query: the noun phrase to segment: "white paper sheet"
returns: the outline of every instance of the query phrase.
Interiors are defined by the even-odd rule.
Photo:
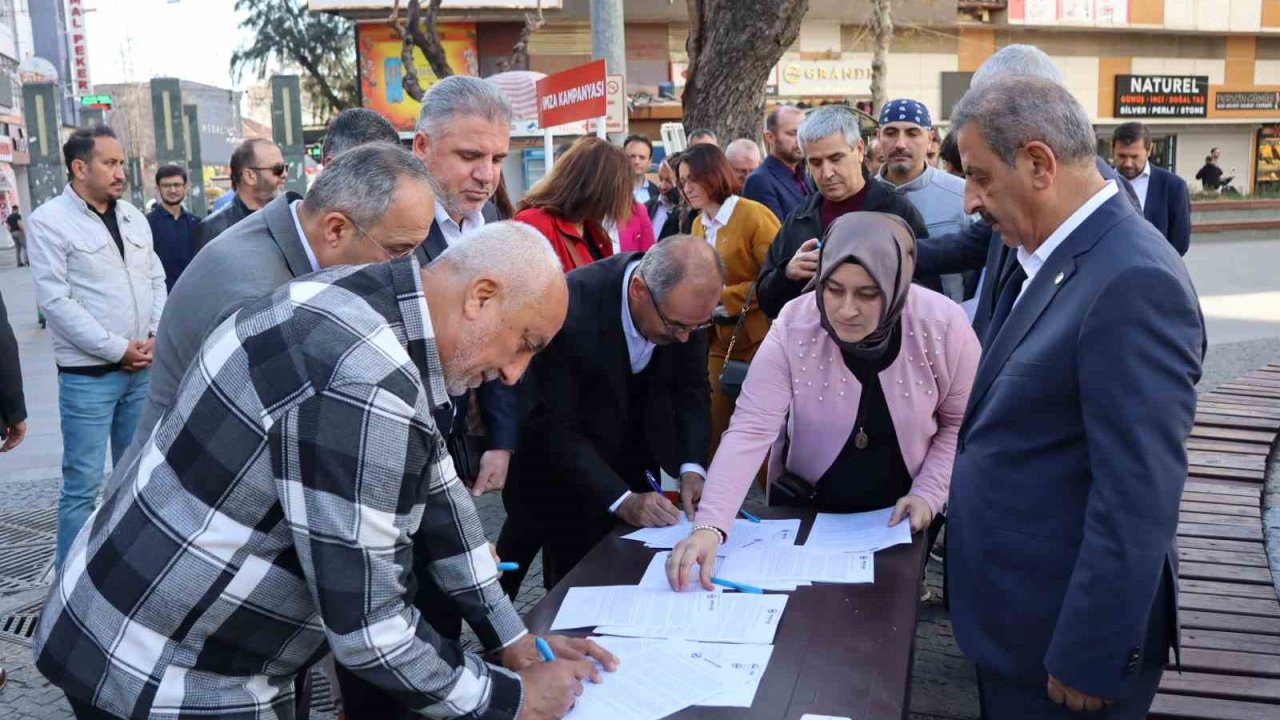
[[[856,550],[873,552],[896,545],[911,543],[910,522],[905,518],[892,528],[887,525],[894,508],[887,508],[882,510],[862,513],[818,513],[805,543],[805,547],[832,547],[844,550]]]
[[[631,586],[570,587],[551,626],[551,631],[606,625],[635,626],[684,626],[700,621],[704,615],[711,616],[716,614],[712,600],[721,593],[703,591],[699,593],[674,593],[669,590],[652,590]]]
[[[677,712],[695,703],[717,695],[728,685],[740,681],[731,670],[706,658],[692,648],[667,645],[655,645],[639,652],[628,655],[615,672],[605,673],[601,684],[585,682],[583,694],[579,696],[574,707],[565,717],[574,720],[656,720]]]
[[[672,591],[666,573],[666,563],[671,551],[663,551],[655,554],[645,572],[638,586],[644,589]],[[691,581],[684,593],[705,591],[697,580],[700,567],[699,563],[694,563],[691,568]],[[719,575],[719,570],[724,561],[723,557],[717,557],[713,569],[713,575]]]
[[[766,520],[756,523],[741,519],[736,519],[732,526],[728,541],[721,547],[719,552],[726,555],[742,548],[766,544],[795,544],[799,533],[800,519]],[[670,549],[689,535],[694,526],[682,511],[679,523],[671,526],[656,528],[642,528],[623,536],[622,539],[642,542],[649,548]]]
[[[776,545],[744,550],[727,558],[717,572],[728,579],[770,589],[789,583],[806,582],[851,583],[870,583],[874,581],[873,554],[863,551],[848,551],[822,546],[786,546]]]
[[[780,594],[765,595],[709,592],[684,593],[638,590],[636,592],[655,593],[677,601],[692,599],[696,602],[695,611],[691,616],[691,621],[683,624],[663,623],[641,624],[601,624],[596,627],[597,634],[637,637],[677,639],[712,642],[772,644],[787,601],[787,596]]]
[[[772,645],[703,643],[685,641],[599,636],[591,638],[623,660],[632,655],[657,645],[670,644],[680,649],[691,648],[714,663],[732,670],[732,679],[727,680],[727,687],[717,694],[694,704],[701,706],[736,707],[748,708],[752,705],[761,680],[767,668],[773,649]]]

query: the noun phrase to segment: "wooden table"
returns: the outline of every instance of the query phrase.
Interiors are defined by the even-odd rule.
[[[798,720],[805,712],[871,720],[906,717],[914,640],[925,558],[924,533],[915,535],[912,545],[899,545],[875,554],[875,582],[871,585],[817,584],[792,591],[774,641],[775,650],[750,709],[693,707],[671,717],[683,720],[722,719]],[[531,632],[547,632],[569,587],[627,584],[637,584],[655,551],[640,543],[619,538],[631,530],[626,527],[603,539],[525,618]],[[788,508],[748,508],[764,518],[802,518],[801,538],[806,538],[815,513]],[[570,635],[587,636],[590,631],[571,631]]]

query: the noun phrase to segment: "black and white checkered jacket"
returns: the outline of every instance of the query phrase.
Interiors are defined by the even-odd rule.
[[[411,567],[411,534],[420,526],[433,535],[426,547],[434,580],[455,601],[488,650],[506,646],[526,633],[524,626],[497,583],[497,572],[473,503],[457,476],[431,413],[449,401],[415,258],[385,264],[338,268],[299,279],[241,310],[211,333],[183,381],[176,400],[136,459],[119,468],[113,491],[80,533],[53,586],[34,640],[38,669],[71,697],[127,718],[291,718],[293,675],[331,649],[339,662],[429,717],[515,718],[523,698],[519,678],[438,637],[404,595]]]

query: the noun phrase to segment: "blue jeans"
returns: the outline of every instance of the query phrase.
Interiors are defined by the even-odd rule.
[[[80,530],[92,512],[104,478],[104,463],[109,439],[114,467],[131,443],[141,410],[146,400],[150,370],[135,372],[116,371],[100,377],[59,373],[59,404],[64,450],[62,465],[63,479],[59,501],[55,563],[60,566]]]

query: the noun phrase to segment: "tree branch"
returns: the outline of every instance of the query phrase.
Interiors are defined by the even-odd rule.
[[[514,45],[510,56],[506,59],[499,62],[497,66],[500,72],[505,72],[526,65],[528,58],[528,44],[532,34],[543,27],[545,23],[542,8],[542,0],[538,0],[536,14],[525,13],[525,24],[517,41]]]

